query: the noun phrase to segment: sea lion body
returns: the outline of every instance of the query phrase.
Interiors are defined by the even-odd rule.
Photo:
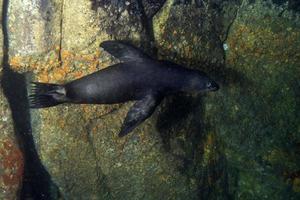
[[[127,134],[149,117],[160,103],[163,98],[167,95],[179,92],[185,92],[214,91],[219,89],[218,84],[211,79],[205,74],[197,70],[192,70],[168,61],[155,60],[134,47],[117,41],[105,41],[100,46],[119,59],[122,62],[63,85],[34,82],[30,97],[30,108],[41,108],[50,107],[64,103],[89,104],[108,104],[121,103],[129,101],[136,101],[127,114],[118,136],[123,136]]]
[[[189,77],[193,75],[194,71],[183,68],[167,66],[160,62],[154,64],[150,62],[148,63],[131,62],[127,63],[120,63],[94,73],[66,84],[65,86],[67,99],[73,103],[109,104],[127,102],[125,101],[140,100],[149,93],[165,94],[163,95],[175,93],[183,90]]]

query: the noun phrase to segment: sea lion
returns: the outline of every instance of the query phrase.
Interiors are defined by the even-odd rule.
[[[157,106],[166,95],[183,92],[215,91],[219,89],[218,84],[202,72],[196,70],[188,69],[174,63],[167,61],[153,59],[136,48],[130,45],[116,41],[104,41],[100,46],[105,50],[120,60],[122,62],[62,85],[45,83],[33,82],[32,89],[29,99],[31,108],[40,108],[49,107],[64,103],[87,104],[109,104],[120,103],[130,101],[136,101],[127,114],[119,133],[120,137],[127,134],[144,121],[152,114]]]

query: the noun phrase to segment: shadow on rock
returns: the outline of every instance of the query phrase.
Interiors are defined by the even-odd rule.
[[[3,77],[2,84],[5,96],[8,100],[12,114],[12,116],[14,123],[14,127],[16,138],[21,149],[24,155],[24,168],[23,187],[20,195],[20,199],[48,200],[55,199],[59,196],[58,187],[53,183],[49,174],[41,163],[40,159],[37,152],[33,138],[32,133],[30,121],[30,115],[28,102],[27,98],[26,79],[25,75],[14,72],[8,67],[10,66],[5,66],[3,70]]]
[[[176,130],[181,130],[183,126],[184,127],[187,122],[187,117],[188,119],[189,115],[195,111],[195,107],[201,105],[201,102],[199,102],[199,98],[195,97],[193,98],[192,96],[183,94],[180,94],[176,96],[167,97],[165,101],[163,102],[158,118],[156,127],[160,134],[166,151],[170,151],[171,150],[170,141],[171,138],[176,137]]]
[[[170,138],[175,137],[176,131],[182,129],[179,127],[184,127],[187,122],[188,116],[196,112],[204,112],[203,107],[203,101],[202,96],[207,94],[199,94],[195,95],[185,94],[181,94],[175,96],[169,97],[165,100],[161,107],[161,111],[158,117],[157,124],[157,129],[161,135],[164,146],[166,150],[170,150]],[[246,89],[254,85],[251,80],[250,80],[241,73],[233,69],[224,67],[212,67],[211,70],[205,70],[207,71],[211,71],[207,74],[220,85],[220,90],[225,87],[230,87],[232,86]],[[203,117],[205,113],[203,113],[196,118],[198,118],[196,123],[203,123]],[[199,130],[199,132],[203,132],[203,130]]]
[[[187,176],[197,180],[198,195],[200,199],[209,199],[217,192],[226,199],[230,199],[230,194],[228,188],[228,180],[227,161],[218,140],[218,136],[214,134],[214,129],[210,124],[205,122],[205,103],[207,103],[204,94],[191,95],[187,94],[181,94],[175,96],[169,97],[164,101],[159,112],[156,127],[162,139],[165,150],[181,161],[182,165],[177,169]],[[248,90],[254,84],[241,73],[225,66],[220,66],[206,71],[210,71],[209,76],[218,82],[221,90],[226,87],[236,87]],[[208,162],[205,153],[207,148],[211,148]]]

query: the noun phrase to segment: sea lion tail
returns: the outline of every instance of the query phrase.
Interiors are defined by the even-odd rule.
[[[30,108],[42,108],[55,106],[59,104],[64,103],[67,101],[65,88],[63,85],[44,83],[36,82],[32,82],[31,85],[31,91],[29,97],[29,104]]]

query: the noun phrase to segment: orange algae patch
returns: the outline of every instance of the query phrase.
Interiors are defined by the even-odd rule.
[[[74,77],[77,79],[83,77],[84,73],[83,75],[83,72],[79,71],[75,71],[77,72],[74,72]]]
[[[58,58],[59,57],[57,53],[52,50],[49,51],[49,52],[41,54],[22,56],[17,55],[15,56],[11,56],[9,59],[9,63],[12,70],[19,72],[33,71],[36,73],[54,68],[60,65]]]
[[[40,62],[32,62],[26,58],[15,58],[10,62],[13,62],[15,66],[24,66],[24,62],[23,64],[22,61],[26,60],[30,62],[25,65],[29,65],[29,70],[27,66],[26,71],[30,70],[37,74],[37,79],[42,82],[54,82],[52,83],[67,82],[76,79],[81,78],[81,77],[94,72],[98,70],[99,62],[99,58],[100,52],[96,51],[95,53],[89,54],[78,54],[65,50],[61,52],[61,63],[58,59],[58,55],[52,55],[51,59],[45,59],[44,63]],[[15,67],[15,70],[18,71],[17,67]]]
[[[49,76],[47,72],[42,72],[39,76],[39,81],[44,82],[49,82]]]
[[[17,145],[12,140],[8,139],[3,141],[0,144],[0,169],[4,173],[0,174],[0,179],[3,184],[1,187],[5,187],[4,188],[7,192],[12,194],[16,192],[19,188],[20,185],[22,181],[24,168],[24,160],[23,155],[21,151]]]
[[[64,50],[60,52],[58,51],[50,51],[47,53],[39,55],[23,56],[14,56],[10,57],[9,63],[12,69],[13,70],[19,72],[33,71],[37,76],[38,80],[44,82],[54,82],[61,81],[67,79],[71,79],[78,78],[91,73],[97,71],[99,64],[99,56],[101,55],[101,51],[99,50],[89,54],[84,54],[76,53],[69,51]],[[59,59],[59,55],[61,55],[61,62]]]
[[[61,80],[65,78],[66,74],[66,73],[63,69],[59,68],[55,70],[54,69],[53,78],[56,80]]]
[[[15,58],[14,56],[11,60],[10,58],[10,66],[13,66],[11,67],[16,68],[20,66],[21,64],[22,58],[17,56]]]

